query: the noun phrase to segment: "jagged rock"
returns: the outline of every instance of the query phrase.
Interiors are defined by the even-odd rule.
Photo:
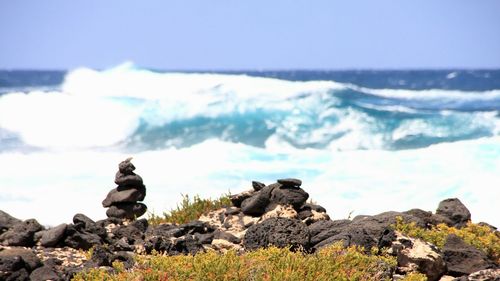
[[[146,237],[154,237],[159,236],[168,238],[173,237],[179,237],[183,235],[183,230],[178,227],[177,225],[169,224],[160,224],[160,225],[153,227],[149,227],[146,232]]]
[[[252,189],[251,191],[247,191],[239,193],[240,194],[230,195],[229,197],[234,207],[240,208],[243,201],[253,196],[255,193]]]
[[[28,280],[29,272],[25,269],[26,265],[23,259],[19,256],[0,256],[0,280],[11,281],[15,281],[22,280],[20,281]]]
[[[242,212],[247,215],[254,216],[260,216],[265,213],[267,205],[270,203],[270,192],[267,192],[272,188],[268,188],[271,186],[266,186],[260,191],[254,195],[242,201],[241,206]]]
[[[228,241],[233,244],[239,244],[241,243],[241,239],[232,234],[231,233],[219,230],[216,230],[213,235],[213,239],[222,239]]]
[[[210,225],[204,222],[197,220],[196,221],[192,221],[188,223],[177,226],[181,229],[183,235],[187,234],[191,234],[198,233],[202,234],[210,232],[213,232],[214,230]]]
[[[307,200],[309,198],[309,194],[302,189],[297,187],[298,188],[288,188],[285,186],[281,186],[283,187],[274,188],[272,192],[271,191],[271,196],[270,201],[273,203],[283,205],[292,205],[295,209],[299,209]]]
[[[74,225],[68,225],[66,229],[66,237],[64,240],[64,244],[72,248],[77,249],[87,250],[91,248],[95,245],[102,245],[102,240],[100,236],[94,233],[90,233],[78,228]]]
[[[252,181],[252,186],[255,191],[258,191],[262,189],[266,186],[265,184],[257,181]]]
[[[128,244],[134,244],[136,240],[137,241],[143,240],[145,236],[145,231],[139,228],[134,225],[123,225],[116,228],[112,231],[114,238],[119,239],[125,238]]]
[[[336,243],[341,241],[344,247],[347,247],[355,245],[363,247],[368,253],[371,249],[371,248],[377,246],[378,241],[371,236],[367,229],[363,227],[358,225],[354,225],[350,224],[343,229],[340,233],[330,237],[320,242],[314,246],[315,250],[319,249],[328,245]]]
[[[109,207],[114,204],[119,203],[133,203],[139,201],[143,201],[146,195],[146,190],[144,186],[136,188],[131,188],[119,191],[119,188],[112,189],[108,194],[106,198],[102,202],[102,207]]]
[[[142,216],[147,210],[147,208],[145,204],[139,203],[117,203],[116,205],[112,205],[106,212],[106,215],[109,217],[123,218],[130,219],[135,219],[138,217]]]
[[[67,224],[64,223],[57,226],[47,230],[43,232],[42,236],[41,237],[40,242],[43,247],[53,247],[57,245],[60,241],[64,239],[65,231],[66,233]]]
[[[435,214],[443,216],[451,220],[452,226],[457,227],[461,227],[465,226],[467,222],[471,221],[471,215],[469,211],[465,206],[459,199],[455,198],[449,198],[451,199],[446,199],[440,202]]]
[[[446,265],[440,252],[435,246],[420,239],[409,238],[397,232],[395,232],[396,238],[391,246],[390,253],[391,253],[397,256],[398,266],[398,272],[402,273],[419,272],[425,274],[429,281],[437,281],[446,271]]]
[[[298,220],[283,218],[270,218],[259,224],[252,225],[246,232],[243,241],[244,249],[253,250],[260,248],[264,248],[273,245],[279,247],[290,247],[293,251],[301,248],[305,249],[309,248],[310,235],[307,226]]]
[[[39,267],[43,265],[41,261],[32,250],[27,249],[23,248],[11,248],[9,249],[5,249],[1,251],[0,252],[0,257],[9,259],[7,258],[21,257],[21,258],[24,262],[24,268],[26,268],[28,272],[30,272]]]
[[[311,245],[313,246],[329,238],[339,234],[352,222],[349,220],[341,220],[329,221],[325,220],[323,221],[319,221],[312,224],[308,226],[311,237]]]
[[[0,234],[1,234],[14,226],[14,225],[19,223],[23,221],[13,217],[7,213],[3,211],[0,210]]]
[[[477,271],[493,268],[494,264],[489,260],[485,253],[466,243],[459,237],[453,234],[452,234],[447,237],[443,250],[444,259],[448,267],[448,275],[457,276],[467,275]]]
[[[132,159],[132,157],[130,157],[125,160],[119,163],[119,172],[120,172],[124,174],[132,174],[135,169],[136,169],[134,165],[130,162]]]
[[[56,269],[52,267],[48,266],[43,266],[36,269],[31,273],[29,277],[31,281],[44,281],[48,280],[55,281],[63,280],[63,278],[58,274]]]
[[[302,185],[302,181],[299,179],[291,178],[288,178],[284,179],[279,179],[276,181],[286,187],[295,187],[297,188],[301,186]]]
[[[34,238],[34,234],[44,228],[34,219],[30,219],[25,221],[17,223],[11,228],[0,236],[0,240],[3,245],[16,246],[23,246],[30,247],[35,244]]]

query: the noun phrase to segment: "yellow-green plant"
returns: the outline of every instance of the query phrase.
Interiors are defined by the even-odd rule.
[[[192,200],[188,195],[182,195],[182,199],[181,203],[177,205],[176,209],[174,209],[169,212],[164,212],[162,217],[153,213],[149,215],[148,220],[151,225],[157,225],[161,223],[174,223],[181,224],[189,222],[197,219],[204,213],[221,208],[231,206],[231,202],[229,198],[229,193],[213,200],[211,199],[202,199],[197,195],[195,195]]]
[[[243,254],[239,254],[235,251],[229,251],[223,254],[211,251],[194,255],[165,256],[155,253],[153,255],[136,257],[137,267],[130,271],[117,270],[116,274],[111,274],[99,269],[93,269],[85,273],[80,273],[75,276],[74,280],[80,281],[85,280],[111,280],[115,281],[130,280],[255,280],[285,280],[308,281],[335,280],[390,280],[386,273],[392,271],[396,265],[395,257],[384,256],[366,255],[362,249],[358,247],[343,248],[341,244],[335,244],[325,248],[314,254],[308,254],[272,247],[265,249],[261,249]]]
[[[460,237],[467,243],[486,253],[488,256],[498,264],[500,264],[500,236],[498,232],[492,231],[489,227],[476,224],[469,222],[465,227],[461,228],[450,227],[444,224],[439,224],[429,229],[425,229],[417,226],[414,222],[406,223],[401,217],[397,217],[396,224],[392,227],[405,235],[412,237],[419,238],[435,245],[442,249],[446,241],[446,237],[450,234],[454,234]]]

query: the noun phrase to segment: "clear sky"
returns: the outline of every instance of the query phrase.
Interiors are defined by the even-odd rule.
[[[129,60],[140,66],[159,69],[354,69],[463,68],[500,68],[500,0],[469,1],[459,0],[421,0],[407,1],[385,0],[350,0],[344,1],[322,0],[210,0],[147,1],[99,0],[0,0],[0,69],[67,69],[81,66],[107,68]]]

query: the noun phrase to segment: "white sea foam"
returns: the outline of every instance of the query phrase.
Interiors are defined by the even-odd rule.
[[[260,180],[268,184],[281,177],[297,177],[303,180],[305,189],[311,194],[311,198],[326,207],[334,219],[346,218],[350,210],[356,214],[374,214],[389,210],[403,211],[412,208],[435,210],[440,200],[451,197],[459,197],[472,212],[474,222],[485,221],[500,226],[498,199],[500,195],[500,144],[500,137],[436,145],[423,149],[396,151],[368,150],[329,152],[324,150],[287,148],[280,151],[272,151],[240,144],[209,140],[189,148],[142,152],[132,155],[139,174],[144,178],[148,191],[145,202],[151,211],[159,213],[174,207],[180,201],[180,194],[199,194],[204,197],[215,197],[229,190],[234,193],[251,188],[250,180]],[[75,213],[82,212],[96,219],[104,218],[105,211],[100,204],[110,189],[114,187],[113,178],[118,162],[131,155],[117,152],[67,151],[66,152],[10,153],[0,154],[0,181],[2,185],[1,209],[23,219],[35,217],[45,224],[69,222]]]

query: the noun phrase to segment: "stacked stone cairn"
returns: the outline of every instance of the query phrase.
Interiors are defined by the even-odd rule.
[[[103,207],[110,208],[106,211],[106,215],[109,217],[134,220],[134,219],[143,215],[147,209],[146,205],[137,201],[143,201],[146,195],[146,188],[141,177],[134,173],[135,166],[130,162],[132,158],[129,158],[119,164],[119,170],[116,174],[115,178],[115,182],[118,186],[110,191],[102,203]]]

